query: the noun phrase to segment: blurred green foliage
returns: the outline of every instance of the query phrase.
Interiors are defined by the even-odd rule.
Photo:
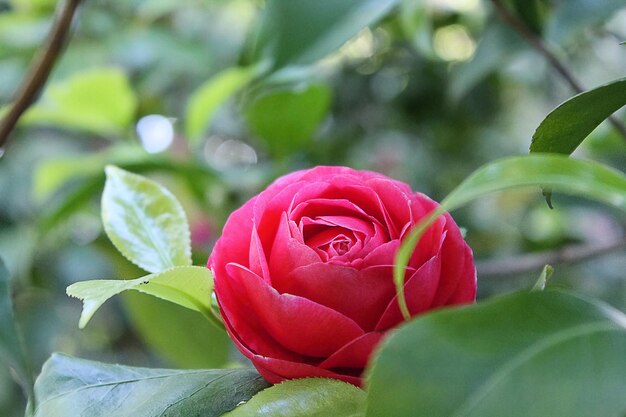
[[[142,273],[116,252],[101,229],[99,200],[104,184],[104,165],[111,164],[159,179],[181,200],[189,218],[195,265],[203,265],[227,215],[279,174],[318,164],[338,164],[379,171],[412,184],[414,188],[440,199],[477,167],[498,157],[527,153],[534,130],[553,108],[573,95],[545,61],[494,14],[489,2],[476,0],[316,1],[287,2],[276,0],[113,0],[82,3],[70,42],[40,98],[23,118],[0,159],[0,254],[9,269],[16,315],[23,331],[32,369],[38,370],[53,350],[106,361],[162,366],[215,367],[241,359],[222,334],[217,344],[186,311],[134,294],[104,306],[85,331],[77,330],[80,303],[65,296],[65,286],[90,278],[136,278]],[[557,248],[567,243],[596,242],[622,238],[623,217],[587,201],[556,195],[554,212],[547,208],[538,190],[484,198],[455,214],[479,260]],[[571,70],[590,88],[623,77],[626,65],[626,11],[622,1],[508,1],[506,5],[567,62]],[[0,0],[0,109],[9,105],[30,61],[45,39],[57,0]],[[552,285],[574,288],[599,297],[623,310],[626,306],[623,251],[572,267],[556,267]],[[595,159],[622,170],[626,165],[625,141],[605,122],[576,150],[576,157]],[[478,277],[481,297],[531,286],[540,271],[523,274]],[[23,415],[24,403],[10,373],[0,364],[0,414],[9,417]],[[147,115],[159,115],[172,134],[148,124],[137,124]],[[154,334],[149,321],[159,321],[171,337]],[[327,14],[333,13],[333,25],[319,28]],[[295,25],[299,17],[310,17],[307,27]]]

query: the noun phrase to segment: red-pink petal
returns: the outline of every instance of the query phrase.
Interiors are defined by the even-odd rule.
[[[241,207],[233,212],[228,219],[223,229],[222,235],[218,240],[212,253],[208,261],[207,266],[214,271],[216,276],[222,276],[226,274],[225,269],[226,262],[236,262],[244,265],[248,263],[249,253],[249,240],[252,233],[253,223],[253,209],[255,202],[254,197]]]
[[[249,263],[249,267],[251,271],[260,276],[267,282],[271,282],[268,264],[265,253],[256,229],[257,228],[253,227],[250,240]]]
[[[301,296],[339,312],[355,321],[365,330],[371,330],[379,319],[394,293],[394,287],[392,277],[392,266],[380,266],[370,267],[360,271],[344,266],[319,262],[294,269],[285,279],[279,282],[275,281],[275,286],[279,291]]]
[[[319,366],[326,369],[339,368],[355,368],[353,369],[365,368],[374,349],[380,342],[384,335],[378,332],[367,333],[351,342],[346,345],[322,362]]]
[[[441,280],[437,292],[433,301],[433,307],[436,307],[448,304],[448,300],[452,297],[461,281],[466,275],[466,269],[473,270],[474,266],[471,257],[467,258],[468,247],[454,221],[450,215],[446,213],[444,216],[446,221],[446,236],[441,249],[441,256],[445,261],[442,265]],[[475,277],[472,281],[475,289]]]
[[[411,208],[411,194],[408,194],[391,181],[387,180],[374,178],[368,181],[368,185],[374,190],[380,199],[382,205],[387,214],[388,219],[388,227],[392,239],[397,239],[405,225],[412,224],[413,218]]]
[[[247,298],[247,294],[240,292],[237,288],[232,286],[233,282],[228,279],[215,279],[215,288],[220,309],[221,315],[224,321],[226,329],[231,337],[239,346],[251,351],[260,352],[268,356],[289,360],[293,360],[298,362],[306,360],[306,357],[295,353],[288,350],[275,341],[273,337],[266,331],[263,324],[259,319],[255,311],[249,303]],[[237,342],[238,338],[246,342],[241,342]]]
[[[477,282],[476,279],[476,270],[473,261],[473,256],[470,247],[466,245],[465,250],[465,260],[459,281],[457,287],[451,297],[446,301],[445,305],[454,305],[474,302],[476,297]]]
[[[314,250],[307,246],[300,240],[301,236],[292,237],[294,233],[299,233],[296,228],[290,227],[287,216],[284,212],[282,217],[271,252],[274,256],[270,255],[269,264],[271,281],[274,286],[280,286],[284,281],[291,271],[300,266],[307,265],[321,261],[320,257]]]
[[[432,304],[439,283],[442,265],[441,256],[434,256],[417,270],[404,285],[404,292],[407,306],[412,317],[427,310]],[[400,323],[403,319],[396,296],[394,296],[374,329],[380,331],[386,330]]]
[[[312,365],[264,357],[256,354],[251,360],[261,375],[270,383],[276,384],[287,379],[293,379],[315,377],[319,377],[336,379],[358,386],[362,386],[362,379],[360,376],[338,373]]]
[[[243,293],[250,307],[256,314],[262,327],[280,344],[289,350],[304,355],[315,357],[326,357],[350,341],[363,334],[363,330],[352,320],[336,311],[299,296],[287,294],[280,294],[259,277],[243,266],[231,263],[227,265],[227,270],[237,291]]]

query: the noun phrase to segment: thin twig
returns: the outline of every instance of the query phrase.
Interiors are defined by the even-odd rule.
[[[557,72],[569,85],[577,94],[586,91],[584,87],[576,78],[561,59],[547,47],[542,38],[535,33],[527,24],[512,13],[503,4],[501,0],[491,0],[497,14],[502,20],[508,24],[537,51],[542,55]],[[613,116],[609,116],[609,121],[616,130],[623,138],[626,142],[626,125]]]
[[[10,135],[22,114],[26,111],[35,99],[45,84],[63,48],[76,10],[81,0],[66,0],[61,7],[60,11],[50,31],[45,45],[37,54],[34,58],[28,73],[16,94],[16,98],[13,105],[0,124],[0,148],[5,145]]]
[[[626,248],[626,238],[611,240],[612,241],[568,246],[559,249],[538,253],[530,254],[508,258],[490,260],[477,263],[477,273],[479,278],[513,275],[540,269],[547,264],[553,265],[566,264],[571,264]]]

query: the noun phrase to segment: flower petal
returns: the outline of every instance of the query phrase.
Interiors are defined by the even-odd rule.
[[[356,375],[338,373],[308,364],[270,358],[258,355],[254,355],[253,357],[249,357],[261,375],[270,383],[276,384],[287,379],[292,379],[316,377],[320,377],[337,379],[357,386],[362,386],[362,378],[359,376],[362,370],[358,369]]]
[[[380,343],[384,335],[378,332],[367,333],[344,346],[321,363],[319,366],[326,369],[339,368],[350,368],[361,369],[365,367],[376,346]]]
[[[321,262],[320,256],[312,249],[303,243],[297,227],[291,227],[288,219],[286,213],[283,213],[281,221],[272,248],[269,259],[269,265],[271,281],[274,286],[279,286],[284,281],[291,271],[300,266]],[[293,235],[297,233],[295,237]]]
[[[257,198],[253,198],[232,213],[224,226],[222,234],[218,240],[206,265],[213,271],[216,276],[226,276],[225,265],[229,262],[234,262],[244,264],[248,264],[249,254],[249,241],[252,234],[253,222],[253,208]]]
[[[465,242],[456,224],[450,215],[446,213],[444,216],[446,221],[446,236],[441,249],[441,256],[445,261],[442,266],[441,279],[437,292],[433,301],[433,307],[436,307],[448,304],[448,300],[452,298],[459,287],[460,286],[464,288],[469,285],[469,289],[473,288],[475,293],[476,284],[475,269],[471,255],[471,251]]]
[[[411,317],[423,312],[430,308],[434,298],[440,279],[442,264],[440,255],[436,255],[420,267],[410,278],[405,284],[404,291],[406,301]],[[394,296],[390,302],[374,329],[381,332],[395,326],[404,320],[398,305],[397,296]]]
[[[389,302],[395,291],[392,276],[392,266],[375,266],[360,271],[350,267],[319,262],[295,268],[283,281],[275,281],[275,286],[279,291],[297,295],[316,302],[340,313],[352,319],[365,331],[373,329]]]
[[[447,305],[454,305],[474,302],[476,298],[477,280],[475,267],[473,263],[473,256],[470,247],[466,245],[465,250],[465,260],[456,289],[450,298],[444,303]]]
[[[245,347],[246,350],[254,352],[262,352],[266,355],[272,357],[299,362],[308,360],[305,356],[290,351],[281,345],[268,333],[263,324],[259,319],[255,311],[248,302],[247,295],[237,289],[231,280],[223,279],[215,279],[215,288],[221,314],[228,332],[232,340],[241,348]]]
[[[249,261],[248,265],[251,271],[260,276],[267,282],[271,282],[271,281],[267,259],[255,226],[253,227],[250,240]]]
[[[243,294],[249,306],[256,315],[260,323],[271,337],[287,349],[300,354],[315,357],[326,357],[350,341],[363,334],[362,329],[352,320],[336,311],[299,296],[288,294],[280,294],[257,275],[241,265],[230,263],[227,267],[227,271],[233,281],[233,287]]]

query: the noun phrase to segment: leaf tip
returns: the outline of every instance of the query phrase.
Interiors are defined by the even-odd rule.
[[[104,170],[107,177],[108,178],[112,176],[119,175],[119,174],[124,171],[120,168],[114,165],[109,164],[105,166]]]

